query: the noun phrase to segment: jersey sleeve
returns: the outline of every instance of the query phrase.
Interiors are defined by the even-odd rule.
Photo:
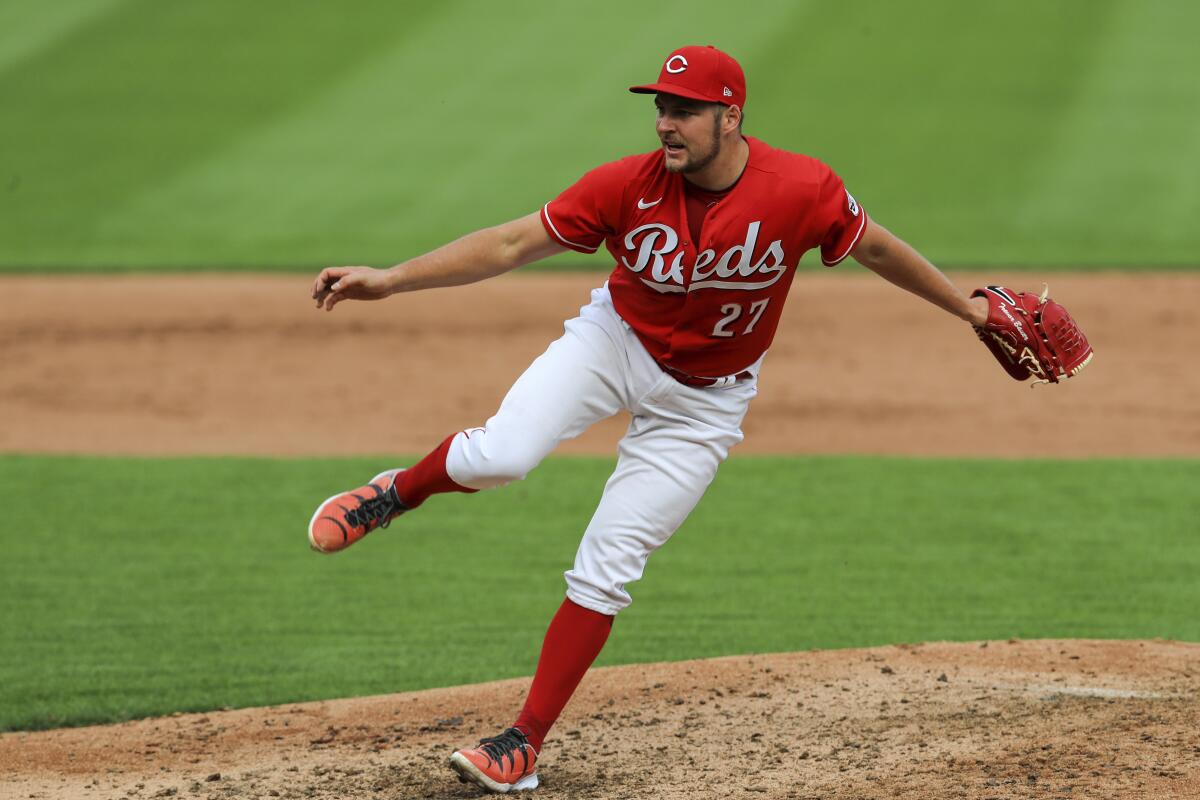
[[[827,266],[835,266],[847,257],[861,238],[867,222],[867,214],[848,191],[838,175],[826,167],[821,187],[818,206],[818,217],[825,232],[820,245],[822,263]]]
[[[540,215],[542,223],[551,237],[564,246],[582,253],[594,253],[606,239],[617,230],[621,197],[627,182],[622,162],[612,162],[590,171],[554,199],[544,205]]]

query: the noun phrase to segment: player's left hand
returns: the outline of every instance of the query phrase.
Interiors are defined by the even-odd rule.
[[[981,327],[985,325],[988,319],[989,313],[989,303],[986,297],[980,296],[972,296],[969,300],[970,315],[967,321],[976,327]]]
[[[1014,379],[1023,381],[1033,376],[1036,383],[1054,383],[1077,374],[1092,360],[1093,351],[1082,331],[1064,307],[1049,298],[1047,287],[1040,295],[1024,292],[1015,292],[1002,286],[987,286],[972,293],[972,298],[986,298],[988,305],[987,322],[974,328],[978,336],[1001,365]]]

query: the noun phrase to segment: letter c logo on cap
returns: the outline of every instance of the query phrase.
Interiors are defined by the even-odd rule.
[[[685,57],[679,54],[676,54],[669,58],[665,66],[668,73],[677,74],[684,72],[688,68],[688,63]]]

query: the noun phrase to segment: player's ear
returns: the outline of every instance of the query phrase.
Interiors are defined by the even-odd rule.
[[[724,114],[721,125],[723,133],[733,133],[741,128],[742,116],[742,112],[740,107],[736,105],[724,106]]]

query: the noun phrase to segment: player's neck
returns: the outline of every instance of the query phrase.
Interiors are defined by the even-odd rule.
[[[719,156],[703,169],[693,173],[684,173],[684,178],[695,186],[708,191],[719,192],[728,188],[738,181],[748,161],[749,153],[749,143],[738,133],[734,143],[723,147]]]

